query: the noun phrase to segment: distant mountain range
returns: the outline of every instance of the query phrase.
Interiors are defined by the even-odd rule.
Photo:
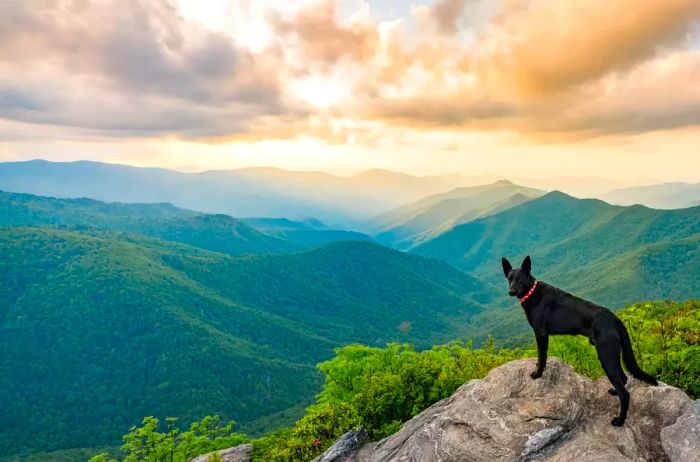
[[[332,242],[343,241],[372,241],[373,239],[366,234],[354,231],[338,230],[329,228],[328,226],[316,219],[309,219],[301,221],[294,221],[284,218],[249,218],[240,220],[240,221],[253,227],[259,231],[275,236],[303,248],[315,247]]]
[[[222,214],[205,214],[175,207],[169,204],[140,204],[106,203],[89,199],[60,199],[24,194],[0,192],[0,225],[22,226],[57,225],[98,228],[124,231],[181,243],[232,255],[281,253],[295,251],[331,242],[356,240],[371,241],[370,237],[360,233],[332,229],[317,220],[308,220],[304,222],[296,222],[286,219],[268,219],[264,218],[241,220]]]
[[[462,185],[476,184],[481,179],[452,176],[419,177],[382,170],[373,170],[349,177],[341,177],[315,172],[294,172],[270,168],[251,168],[227,171],[211,171],[200,173],[184,173],[165,169],[143,168],[83,161],[62,163],[37,160],[25,162],[0,163],[0,190],[65,198],[79,198],[84,197],[111,202],[150,203],[168,202],[176,206],[207,213],[223,213],[238,217],[282,217],[298,220],[314,217],[335,226],[356,227],[358,222],[408,202]]]
[[[544,191],[523,187],[503,180],[488,185],[460,188],[448,192],[430,196],[413,203],[408,204],[381,215],[372,220],[371,228],[379,242],[401,249],[409,249],[423,241],[427,241],[452,228],[457,225],[471,221],[477,218],[490,215],[515,206],[542,195]]]
[[[344,177],[316,172],[301,172],[259,167],[239,169],[190,173],[159,168],[145,168],[85,161],[69,162],[35,161],[0,163],[0,190],[64,198],[77,198],[86,197],[107,202],[152,203],[167,202],[183,208],[209,213],[222,213],[237,217],[281,217],[298,220],[314,217],[335,227],[365,231],[365,222],[373,217],[434,194],[444,193],[456,188],[483,185],[502,179],[493,175],[446,175],[416,176],[379,169],[369,170],[352,176]],[[565,178],[543,179],[513,178],[513,182],[533,188],[547,190],[561,187],[578,196],[591,196],[621,185],[619,182],[588,178]]]
[[[639,204],[654,208],[663,209],[673,209],[690,207],[700,205],[700,183],[670,183],[612,190],[599,196],[603,200],[612,204],[623,205],[632,205]]]

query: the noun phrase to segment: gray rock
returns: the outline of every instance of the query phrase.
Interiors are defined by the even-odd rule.
[[[354,455],[359,448],[364,444],[367,439],[367,434],[364,428],[362,427],[356,430],[351,430],[346,433],[321,455],[313,460],[313,462],[347,462],[353,460]]]
[[[546,447],[556,443],[559,440],[566,436],[568,433],[564,427],[557,425],[557,426],[541,430],[528,438],[525,444],[525,448],[521,456],[521,460],[527,460],[531,455],[539,453]]]
[[[253,448],[251,444],[244,444],[234,447],[218,451],[218,454],[221,458],[221,462],[250,462],[250,454]],[[213,453],[209,453],[196,457],[189,462],[210,462],[210,458]]]
[[[664,428],[661,431],[661,438],[662,446],[672,462],[700,462],[700,400],[696,400],[681,417],[678,418],[674,424]]]
[[[368,462],[411,461],[417,462],[446,461],[462,462],[497,461],[570,461],[574,460],[610,462],[623,461],[670,461],[663,448],[660,436],[661,429],[673,424],[689,407],[692,401],[680,390],[663,384],[655,388],[631,378],[628,386],[631,396],[630,411],[624,428],[613,427],[609,422],[619,411],[619,400],[606,392],[610,385],[606,379],[592,380],[576,374],[570,366],[555,358],[551,358],[542,379],[534,380],[528,376],[536,366],[534,360],[514,361],[493,370],[484,380],[473,380],[460,387],[452,396],[433,405],[406,423],[399,432],[381,441],[364,445],[351,457],[343,460]]]

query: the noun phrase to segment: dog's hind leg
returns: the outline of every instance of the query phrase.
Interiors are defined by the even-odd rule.
[[[619,372],[622,378],[623,385],[627,385],[628,378],[621,366],[621,363]],[[614,389],[616,388],[612,388],[608,390],[608,393],[614,396],[617,396],[617,391]]]
[[[622,369],[620,361],[621,349],[618,336],[611,336],[605,339],[596,339],[596,347],[599,359],[604,370],[608,378],[612,384],[621,404],[620,413],[610,422],[615,426],[622,426],[625,421],[629,406],[629,393],[625,387],[625,375]]]

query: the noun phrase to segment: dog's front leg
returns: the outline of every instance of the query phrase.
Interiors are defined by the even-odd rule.
[[[535,332],[538,353],[537,370],[529,375],[534,379],[536,379],[541,377],[546,366],[546,363],[548,351],[548,343],[549,335],[545,333],[541,333]]]

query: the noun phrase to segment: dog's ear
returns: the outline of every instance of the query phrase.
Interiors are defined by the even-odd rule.
[[[531,259],[529,255],[527,256],[526,256],[522,263],[521,268],[529,274],[531,273]]]
[[[512,270],[512,266],[510,262],[504,257],[502,259],[502,264],[503,270],[505,277],[508,277],[509,272]]]

